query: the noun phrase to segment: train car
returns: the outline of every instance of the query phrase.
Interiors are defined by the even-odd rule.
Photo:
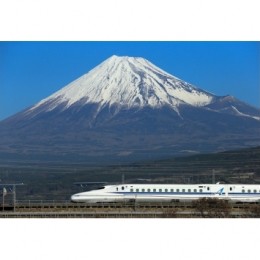
[[[215,184],[131,184],[109,185],[104,186],[94,190],[78,193],[71,196],[71,202],[84,202],[91,203],[106,202],[129,201],[163,201],[186,200],[193,200],[203,198],[214,198],[231,200],[244,202],[248,201],[249,202],[260,201],[260,185],[242,184],[222,184],[219,183]]]

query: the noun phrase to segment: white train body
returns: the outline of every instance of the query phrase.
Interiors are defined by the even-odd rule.
[[[94,190],[78,193],[71,196],[71,201],[76,202],[85,202],[90,203],[105,202],[128,201],[161,201],[184,200],[191,200],[203,198],[215,198],[239,201],[260,201],[260,185],[238,184],[222,184],[216,183],[218,184],[125,184],[105,186],[101,188]]]

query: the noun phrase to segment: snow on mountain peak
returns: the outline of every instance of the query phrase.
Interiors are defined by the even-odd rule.
[[[209,104],[215,96],[197,88],[188,83],[177,78],[159,68],[144,58],[123,56],[121,57],[113,55],[90,71],[47,98],[41,101],[30,109],[33,110],[48,101],[48,111],[52,110],[56,107],[62,104],[67,108],[76,103],[81,101],[81,104],[96,103],[101,107],[105,105],[115,105],[121,107],[129,107],[127,108],[148,106],[153,107],[160,107],[164,105],[168,105],[175,109],[179,104],[184,103],[196,106],[203,106]]]

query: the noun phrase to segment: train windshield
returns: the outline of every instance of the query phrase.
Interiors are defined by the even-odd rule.
[[[105,186],[101,186],[103,187],[98,187],[94,189],[97,190],[105,189]]]

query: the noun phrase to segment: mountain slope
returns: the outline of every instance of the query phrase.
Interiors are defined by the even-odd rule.
[[[70,160],[74,161],[103,162],[107,163],[150,158],[162,158],[183,153],[220,151],[243,147],[260,145],[260,111],[230,96],[220,97],[200,89],[165,72],[148,61],[142,58],[112,56],[89,72],[35,105],[5,120],[0,123],[0,157],[8,159],[44,160]]]
[[[165,72],[143,58],[123,57],[113,56],[89,72],[54,94],[38,103],[31,111],[47,102],[54,101],[48,108],[49,111],[62,104],[67,108],[78,102],[82,104],[91,103],[96,103],[100,106],[109,105],[113,105],[122,106],[127,108],[148,106],[153,107],[159,107],[167,104],[173,108],[180,103],[184,102],[193,105],[204,105],[210,103],[214,96],[191,85]]]

